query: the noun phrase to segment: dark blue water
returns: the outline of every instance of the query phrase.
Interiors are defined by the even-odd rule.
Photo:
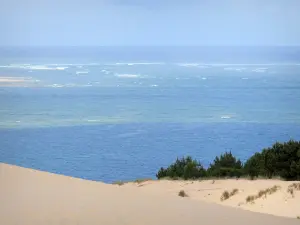
[[[295,47],[275,48],[129,48],[2,48],[0,54],[0,162],[8,163],[83,178],[108,182],[119,180],[130,180],[147,177],[154,177],[158,169],[171,163],[178,157],[190,155],[198,159],[206,166],[218,155],[226,151],[230,151],[243,160],[255,152],[271,145],[276,141],[286,141],[290,139],[300,139],[300,49]]]
[[[190,155],[194,156],[207,166],[215,156],[226,151],[231,151],[240,158],[244,159],[262,148],[267,147],[275,141],[284,141],[290,138],[300,138],[300,126],[276,124],[261,124],[221,123],[213,124],[136,124],[81,126],[57,128],[7,129],[0,129],[1,142],[0,147],[1,161],[9,163],[77,177],[108,182],[119,180],[131,180],[139,178],[154,177],[158,169],[171,163],[177,156]]]

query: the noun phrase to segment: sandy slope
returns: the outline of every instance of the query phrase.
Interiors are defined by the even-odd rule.
[[[105,184],[96,182],[82,180],[18,167],[4,164],[0,164],[0,224],[10,225],[12,224],[29,225],[52,225],[56,224],[63,225],[70,224],[81,225],[109,225],[130,224],[135,225],[146,224],[165,225],[170,224],[175,225],[187,224],[191,225],[196,224],[210,224],[235,225],[243,223],[243,225],[264,224],[280,225],[283,224],[287,225],[300,224],[300,220],[255,213],[248,211],[236,209],[202,201],[194,201],[189,198],[179,198],[174,192],[182,188],[183,182],[174,183],[170,182],[145,182],[142,187],[137,187],[136,184],[129,184],[121,186]],[[192,188],[192,185],[185,185],[185,188]],[[192,189],[188,190],[192,193]]]
[[[287,192],[288,186],[294,183],[300,183],[300,182],[289,182],[277,180],[257,180],[253,181],[247,180],[222,180],[192,181],[166,181],[148,181],[140,184],[134,183],[129,183],[119,187],[126,188],[131,187],[139,188],[147,193],[154,192],[152,193],[177,196],[180,190],[184,190],[189,195],[189,199],[208,202],[211,202],[227,206],[264,213],[287,217],[296,218],[300,215],[300,190],[295,190],[293,196]],[[247,203],[246,200],[247,196],[252,195],[257,195],[260,190],[264,190],[272,187],[276,185],[280,187],[275,193],[261,197],[251,203]],[[220,198],[225,190],[230,192],[234,189],[238,189],[238,193],[223,202]]]

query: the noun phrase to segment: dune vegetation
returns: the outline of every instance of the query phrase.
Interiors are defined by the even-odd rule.
[[[204,168],[200,161],[194,159],[190,156],[175,159],[177,160],[166,168],[161,167],[155,176],[159,179],[165,178],[176,179],[194,179],[217,178],[230,178],[249,177],[250,179],[254,179],[258,177],[262,177],[270,179],[275,177],[285,180],[300,180],[300,142],[298,141],[290,140],[290,141],[282,143],[277,142],[270,147],[264,149],[260,152],[257,152],[244,162],[236,157],[230,152],[226,152],[215,158],[208,168]]]

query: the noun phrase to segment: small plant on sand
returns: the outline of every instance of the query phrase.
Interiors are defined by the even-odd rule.
[[[294,189],[289,187],[287,190],[287,192],[291,194],[293,198],[294,196]]]
[[[297,219],[300,219],[300,216],[297,216]]]
[[[255,198],[256,199],[254,195],[251,195],[246,198],[246,202],[248,203],[251,202],[249,203],[254,203]]]
[[[180,190],[178,194],[178,196],[183,197],[188,197],[188,196],[185,192],[184,190]]]
[[[125,184],[125,182],[121,181],[116,181],[111,184],[116,185],[117,185],[121,186]]]
[[[232,195],[233,196],[238,193],[238,189],[234,189],[229,193],[228,191],[224,191],[223,194],[222,193],[220,200],[221,198],[221,202],[222,201],[229,199]]]
[[[231,193],[229,194],[232,196],[238,193],[238,189],[233,189]]]
[[[287,191],[289,193],[293,196],[291,197],[294,197],[294,191],[300,191],[300,183],[294,183],[290,185],[289,184]]]
[[[151,178],[145,178],[141,179],[138,179],[134,181],[134,182],[139,184],[144,182],[154,180]]]
[[[221,196],[221,201],[223,201],[229,199],[230,195],[231,194],[227,191],[224,191]]]
[[[267,195],[270,195],[274,193],[281,188],[279,187],[281,186],[274,185],[273,187],[262,190],[259,191],[257,195],[253,195],[249,196],[246,198],[246,202],[255,202],[253,201],[264,196],[267,197]]]

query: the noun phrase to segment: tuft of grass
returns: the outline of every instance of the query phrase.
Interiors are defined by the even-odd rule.
[[[297,216],[297,219],[300,219],[300,216]]]
[[[238,193],[238,189],[233,189],[231,193],[229,194],[232,196]]]
[[[221,198],[221,202],[222,201],[226,200],[238,193],[238,189],[234,189],[229,193],[228,191],[224,191],[222,194],[220,200]]]
[[[246,198],[246,202],[249,203],[249,202],[253,203],[256,198],[255,197],[257,196],[251,195]]]
[[[188,197],[187,193],[183,190],[180,190],[178,194],[178,196],[183,197]]]
[[[230,195],[231,194],[227,191],[224,191],[221,196],[221,201],[223,201],[229,199]]]
[[[261,190],[256,194],[258,195],[251,195],[246,198],[246,202],[254,202],[255,200],[260,198],[264,196],[267,197],[267,195],[270,195],[274,193],[280,189],[280,186],[274,185],[273,187],[262,190]]]
[[[294,191],[300,191],[300,183],[294,183],[290,185],[289,184],[287,191],[289,193],[293,196],[291,197],[294,197]]]
[[[121,181],[116,181],[111,184],[116,185],[117,185],[121,186],[125,184],[125,182]]]
[[[134,181],[134,182],[139,184],[144,182],[154,180],[151,178],[141,178],[143,179],[138,179]]]

